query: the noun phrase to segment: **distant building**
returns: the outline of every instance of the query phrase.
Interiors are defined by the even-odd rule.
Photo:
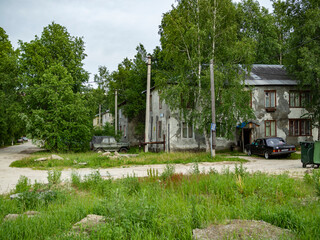
[[[93,120],[93,125],[94,127],[98,127],[101,120],[101,126],[103,126],[107,123],[111,123],[109,124],[114,125],[114,118],[112,114],[111,114],[109,110],[106,111],[101,114],[101,119],[99,122],[99,114],[95,115],[95,118]]]

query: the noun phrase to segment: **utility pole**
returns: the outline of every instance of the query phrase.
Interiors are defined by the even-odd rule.
[[[146,102],[146,109],[145,126],[145,142],[149,142],[149,136],[148,131],[149,133],[149,128],[150,110],[150,91],[151,73],[151,57],[152,56],[148,55],[148,60],[147,77],[147,85]],[[146,143],[145,148],[145,152],[148,152],[148,146]]]
[[[212,143],[211,152],[211,157],[215,157],[216,139],[216,131],[215,126],[216,128],[215,117],[215,97],[214,80],[214,70],[213,59],[211,59],[210,64],[210,73],[211,91],[211,101],[212,121],[212,125],[210,129],[212,138],[211,145]]]
[[[118,124],[117,121],[118,123],[117,118],[117,104],[118,106],[117,102],[117,98],[118,94],[116,89],[115,91],[115,135],[117,135],[117,128]]]

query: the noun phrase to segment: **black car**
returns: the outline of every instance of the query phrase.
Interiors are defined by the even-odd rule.
[[[255,140],[252,144],[249,144],[245,146],[246,151],[249,156],[253,154],[260,155],[264,156],[267,160],[268,159],[272,156],[290,156],[290,154],[296,152],[296,150],[295,145],[288,145],[282,138],[278,137],[273,137],[269,138],[263,138]]]

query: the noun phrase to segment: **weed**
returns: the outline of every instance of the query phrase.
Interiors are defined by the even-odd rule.
[[[164,170],[160,176],[160,178],[164,181],[171,177],[175,172],[175,168],[174,165],[170,164],[167,164],[164,169]]]
[[[189,171],[190,175],[191,174],[197,175],[200,174],[199,166],[198,162],[194,162]]]
[[[128,195],[130,195],[135,194],[139,192],[141,188],[140,183],[137,177],[134,176],[136,175],[131,176],[127,175],[127,177],[123,179],[123,181],[124,185],[127,190]]]
[[[147,169],[147,174],[150,179],[156,179],[160,176],[159,175],[158,169],[153,169],[149,168],[151,169]]]
[[[30,179],[29,179],[25,176],[20,176],[20,177],[17,184],[16,183],[15,192],[17,193],[26,192],[30,190],[32,186],[31,183]]]
[[[79,187],[81,183],[81,178],[80,174],[74,171],[71,173],[71,182],[72,186],[77,187]]]
[[[314,169],[313,172],[312,178],[316,192],[317,195],[320,196],[320,171],[318,169]]]
[[[242,162],[239,167],[236,163],[235,168],[235,174],[238,176],[244,177],[245,176],[249,173],[247,173],[247,168],[243,167],[243,166]]]
[[[48,175],[47,178],[49,185],[50,186],[58,184],[61,182],[61,174],[62,172],[58,170],[51,170],[53,171],[48,171]]]

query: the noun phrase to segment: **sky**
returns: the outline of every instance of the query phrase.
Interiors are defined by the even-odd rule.
[[[132,59],[136,53],[136,48],[141,42],[145,47],[148,53],[152,53],[154,48],[160,45],[158,32],[163,13],[168,12],[176,0],[0,0],[0,25],[6,32],[14,48],[18,48],[18,40],[25,42],[29,42],[35,38],[35,35],[40,36],[44,28],[53,22],[57,23],[66,27],[71,36],[83,37],[85,44],[87,57],[84,61],[84,67],[90,74],[90,81],[93,81],[93,75],[97,73],[99,66],[106,66],[110,72],[116,70],[118,65],[126,57]],[[268,0],[259,1],[260,5],[272,10],[271,2]]]

